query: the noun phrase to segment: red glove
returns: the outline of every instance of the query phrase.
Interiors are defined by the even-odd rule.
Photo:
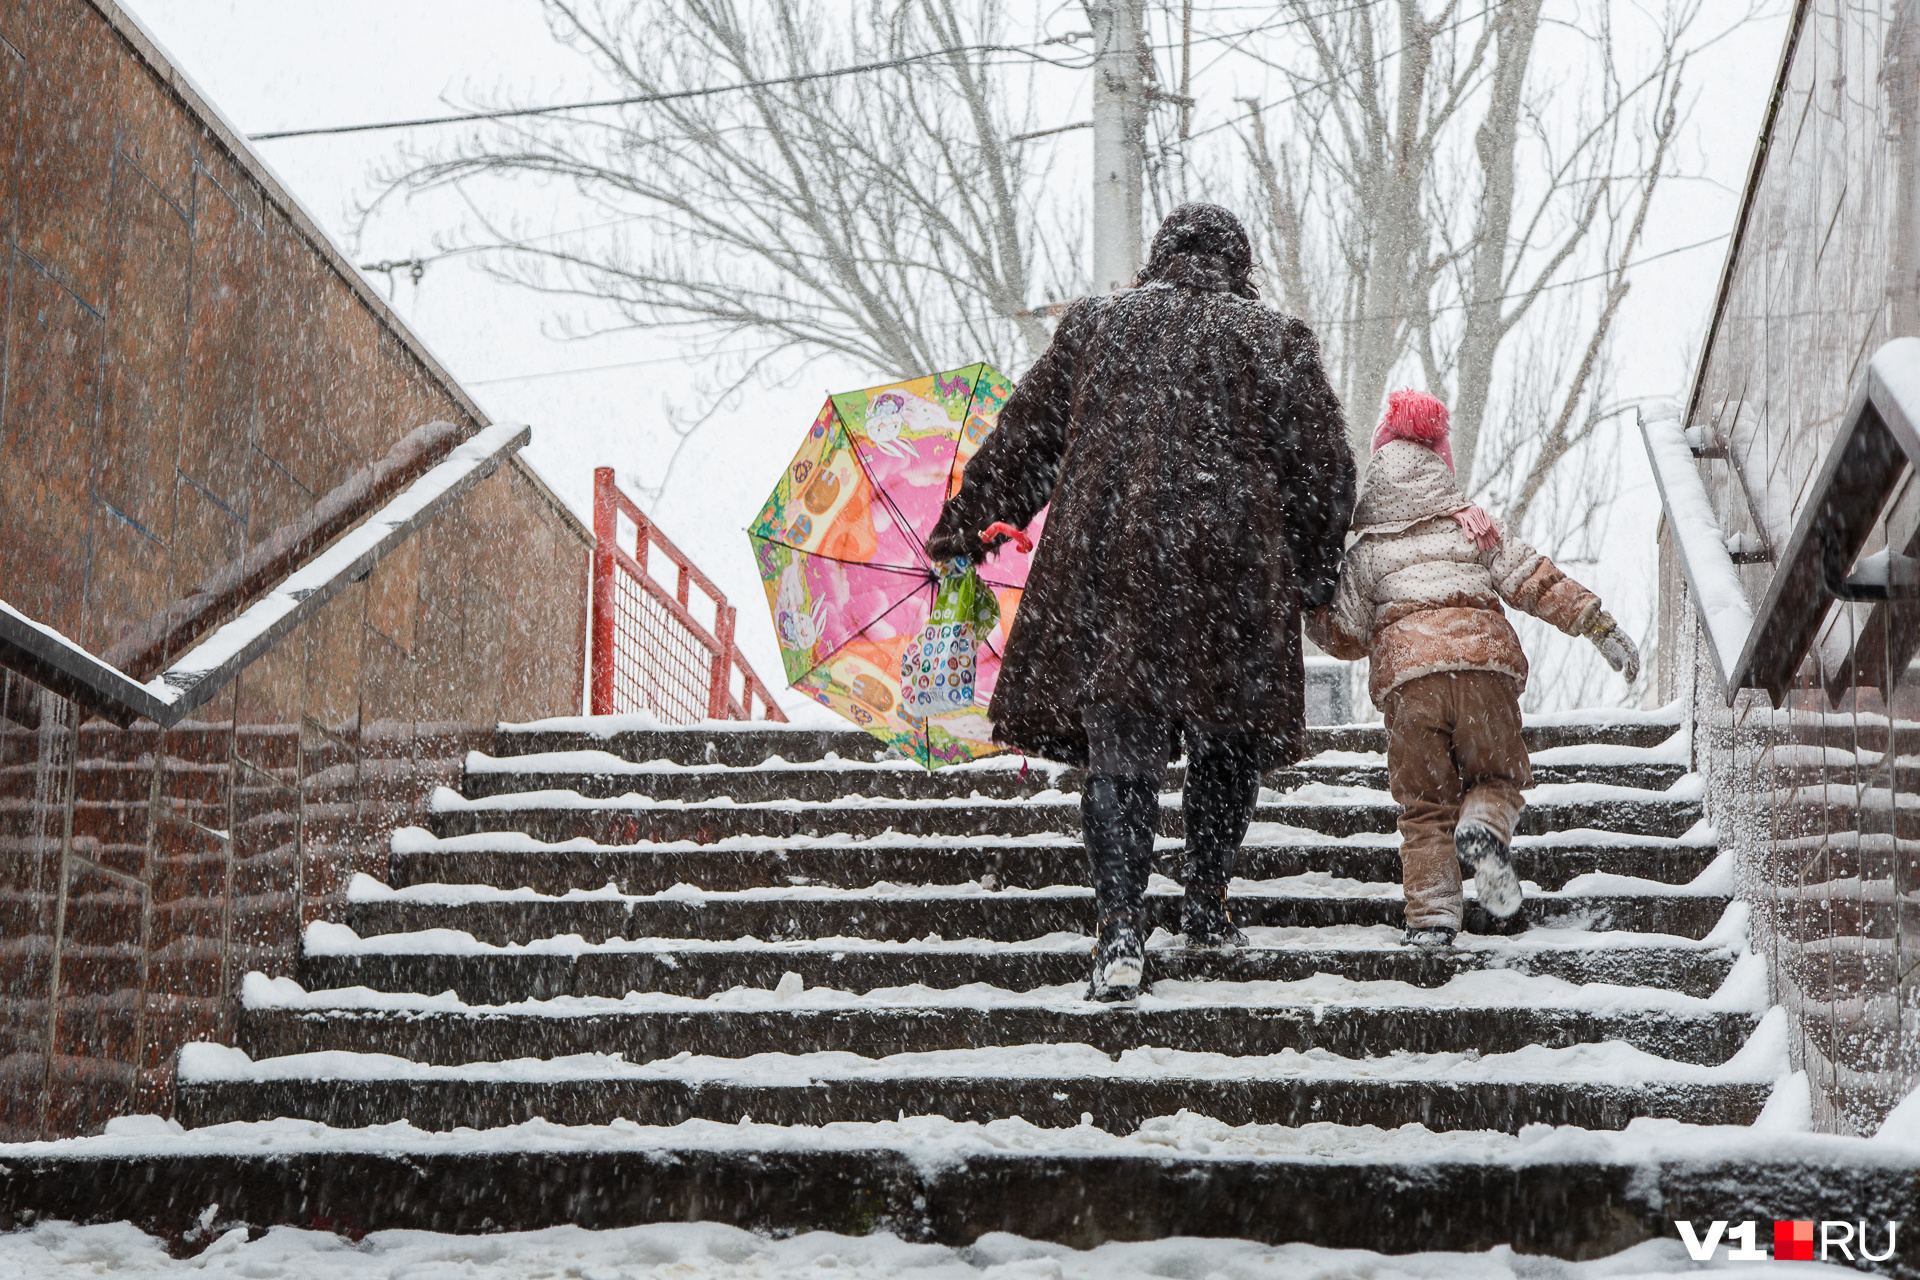
[[[1032,538],[1022,530],[1014,527],[1005,522],[995,522],[980,532],[980,539],[984,544],[996,537],[1003,536],[1011,539],[1022,553],[1030,553],[1033,546]]]
[[[1492,550],[1501,540],[1499,532],[1489,515],[1480,506],[1469,506],[1452,514],[1452,518],[1457,522],[1467,537],[1482,551]]]

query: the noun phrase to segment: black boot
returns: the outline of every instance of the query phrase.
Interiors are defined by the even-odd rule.
[[[1200,888],[1190,882],[1187,886],[1182,906],[1181,922],[1186,946],[1191,949],[1212,950],[1229,950],[1247,946],[1249,941],[1246,935],[1235,923],[1226,901],[1227,889]]]
[[[1087,778],[1082,795],[1083,832],[1088,852],[1098,920],[1098,936],[1093,957],[1093,970],[1087,999],[1109,1002],[1134,998],[1144,980],[1144,895],[1151,867],[1159,797],[1152,779],[1093,774]]]
[[[1091,1001],[1112,1003],[1135,999],[1144,980],[1144,944],[1136,917],[1122,914],[1102,921],[1093,953],[1092,975],[1086,998]]]
[[[1239,947],[1248,944],[1245,934],[1235,925],[1227,905],[1227,894],[1236,856],[1250,823],[1259,789],[1258,744],[1254,735],[1191,734],[1183,807],[1187,852],[1182,924],[1189,948]]]

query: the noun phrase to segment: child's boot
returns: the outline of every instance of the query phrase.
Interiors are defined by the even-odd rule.
[[[1511,784],[1478,787],[1465,798],[1454,834],[1454,849],[1463,869],[1471,872],[1479,902],[1495,919],[1513,918],[1522,905],[1522,884],[1510,857],[1509,836],[1517,808],[1517,793],[1510,797]]]
[[[1451,927],[1436,925],[1409,925],[1406,930],[1402,940],[1405,945],[1426,949],[1443,949],[1452,947],[1458,931]]]

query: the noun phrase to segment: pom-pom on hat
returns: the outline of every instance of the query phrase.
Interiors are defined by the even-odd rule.
[[[1455,469],[1450,447],[1450,416],[1445,404],[1431,395],[1411,388],[1390,393],[1387,409],[1372,438],[1371,449],[1376,451],[1391,440],[1406,440],[1429,447],[1446,463],[1450,471]]]

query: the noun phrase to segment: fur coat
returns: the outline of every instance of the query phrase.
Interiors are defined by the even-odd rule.
[[[1139,287],[1081,301],[1064,315],[1048,350],[1018,384],[945,510],[929,546],[938,555],[979,547],[978,532],[997,520],[1021,527],[1050,504],[989,711],[998,742],[1070,764],[1086,762],[1082,709],[1105,704],[1179,723],[1258,732],[1269,764],[1297,759],[1302,738],[1304,689],[1300,610],[1331,600],[1353,497],[1354,469],[1341,410],[1325,375],[1315,337],[1303,322],[1262,307],[1251,295],[1245,232],[1226,210],[1188,205],[1174,211],[1162,228]]]
[[[1450,516],[1469,505],[1445,462],[1427,446],[1398,439],[1375,451],[1353,518],[1354,541],[1341,567],[1338,592],[1330,609],[1309,617],[1306,633],[1331,656],[1349,660],[1370,658],[1370,696],[1377,707],[1394,688],[1422,675],[1476,669],[1506,675],[1523,692],[1529,667],[1517,636],[1504,615],[1502,600],[1571,634],[1581,634],[1600,609],[1599,599],[1498,523],[1501,540],[1493,550],[1480,551]]]

